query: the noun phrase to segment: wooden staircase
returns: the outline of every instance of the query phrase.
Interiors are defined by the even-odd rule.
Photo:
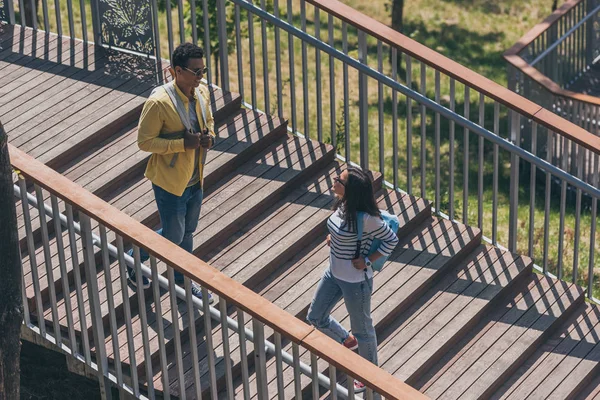
[[[379,338],[379,366],[434,398],[582,398],[600,398],[600,309],[584,301],[582,288],[532,273],[532,260],[482,243],[480,230],[433,216],[428,201],[383,188],[380,175],[373,175],[378,206],[400,216],[399,243],[388,264],[375,277],[371,311]],[[211,105],[215,118],[218,138],[207,158],[204,201],[198,230],[194,235],[195,255],[297,317],[303,320],[321,275],[328,264],[329,250],[325,243],[326,225],[333,199],[329,187],[345,165],[336,160],[333,147],[287,134],[287,121],[242,108],[240,96],[211,86]],[[137,149],[137,119],[144,101],[153,87],[147,72],[116,70],[110,52],[95,49],[15,27],[3,27],[0,38],[0,64],[0,117],[12,144],[34,156],[136,220],[156,230],[160,223],[151,187],[143,172],[149,155]],[[135,368],[143,383],[151,379],[157,391],[164,390],[162,373],[167,373],[171,394],[180,394],[180,383],[172,361],[167,372],[159,370],[158,322],[165,327],[169,361],[175,359],[173,314],[167,293],[155,300],[151,290],[145,291],[146,304],[138,304],[138,295],[132,287],[123,293],[118,262],[97,255],[98,276],[85,277],[80,241],[76,261],[67,250],[68,282],[49,278],[45,261],[49,253],[54,277],[60,275],[57,246],[70,247],[68,232],[54,232],[50,223],[45,227],[36,219],[34,226],[36,254],[28,254],[26,240],[22,240],[23,264],[29,266],[34,257],[38,279],[29,274],[25,278],[26,293],[33,316],[46,319],[48,329],[52,329],[50,302],[56,296],[63,327],[70,309],[80,335],[90,335],[91,317],[87,300],[86,279],[98,279],[108,349],[113,349],[108,307],[116,309],[119,358],[125,370]],[[194,398],[187,306],[180,302],[175,313],[180,320],[187,398]],[[195,317],[203,394],[210,390],[202,315]],[[217,384],[221,397],[226,397],[220,326],[212,326],[217,363]],[[242,397],[241,362],[237,341],[230,339],[236,393]],[[139,306],[147,309],[151,357],[146,359],[142,346]],[[284,367],[285,398],[295,397],[293,369]],[[274,359],[267,359],[270,397],[277,396]],[[345,306],[340,303],[332,314],[346,327],[350,326]],[[129,334],[137,344],[136,354],[130,354],[124,341]],[[26,237],[21,206],[18,202],[20,238]],[[312,397],[308,378],[302,377],[303,397]],[[253,346],[249,341],[247,351],[252,375]],[[40,238],[49,234],[51,247],[45,250]],[[34,300],[35,291],[41,292],[42,310]],[[154,376],[145,376],[147,363],[152,362]],[[80,278],[83,286],[79,300],[75,288]],[[157,315],[154,301],[160,302],[162,315]],[[131,305],[130,320],[123,304]],[[164,274],[167,268],[159,263],[159,272]],[[291,353],[291,344],[282,344]],[[309,363],[308,354],[300,354]]]

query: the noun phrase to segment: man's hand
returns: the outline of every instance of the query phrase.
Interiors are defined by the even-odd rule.
[[[354,259],[353,258],[352,263],[355,268],[359,270],[363,270],[367,268],[366,264],[365,263],[365,259],[361,257],[360,258]]]
[[[197,134],[193,133],[189,131],[186,131],[183,138],[184,140],[184,147],[187,149],[196,149],[200,147],[200,136]]]
[[[327,236],[326,242],[327,246],[330,246],[331,244],[331,236],[329,233]]]
[[[209,133],[208,135],[208,130],[204,130],[206,131],[200,136],[200,144],[203,148],[208,149],[210,149],[212,147],[213,143],[213,139],[211,135]]]

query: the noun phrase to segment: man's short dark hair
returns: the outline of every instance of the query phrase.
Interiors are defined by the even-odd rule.
[[[198,46],[191,43],[183,43],[178,46],[173,52],[171,60],[172,67],[176,67],[178,66],[183,68],[187,67],[189,59],[196,58],[204,58],[204,52],[202,48]]]

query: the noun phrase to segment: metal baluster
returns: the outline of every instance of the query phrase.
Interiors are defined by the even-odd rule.
[[[435,208],[438,215],[441,211],[440,174],[441,176],[440,163],[440,115],[436,111],[435,116]],[[435,72],[435,99],[436,103],[440,104],[440,73],[437,69]]]
[[[450,120],[449,123],[449,194],[449,217],[452,222],[455,218],[455,209],[454,205],[455,191],[455,143],[455,125],[454,121]],[[456,104],[455,85],[455,80],[450,77],[450,110],[454,113]]]
[[[59,0],[55,0],[54,2],[55,8],[55,14],[57,26],[57,33],[60,38],[63,34],[62,25],[61,15],[60,4]]]
[[[202,301],[205,327],[205,340],[207,351],[207,355],[209,366],[210,385],[211,397],[216,400],[218,395],[217,390],[215,365],[216,365],[214,348],[212,334],[212,326],[210,314],[210,306],[208,301]],[[209,299],[209,294],[206,287],[201,287],[202,299]]]
[[[129,290],[127,279],[128,272],[127,271],[124,255],[124,249],[123,238],[119,235],[117,235],[116,239],[120,277],[121,290],[123,301],[124,315],[125,321],[131,321],[132,318],[128,292]],[[135,357],[136,350],[133,335],[132,327],[130,323],[125,324],[127,339],[127,344],[129,357],[130,369],[133,390],[136,397],[140,396],[137,368],[137,363]]]
[[[298,399],[302,398],[302,389],[300,365],[300,360],[299,347],[297,343],[292,343],[293,363],[294,373],[294,377],[295,397]]]
[[[167,275],[169,283],[169,294],[173,332],[175,345],[176,364],[179,387],[180,394],[179,398],[186,399],[184,372],[183,369],[183,361],[181,337],[180,333],[177,300],[175,284],[174,270],[171,266],[167,266]],[[210,348],[207,348],[207,353],[211,358],[212,350],[212,335],[210,330],[207,330],[206,335],[207,345],[210,337],[211,343]],[[214,386],[210,388],[214,392]],[[214,361],[211,367],[214,368]],[[205,317],[205,319],[211,320],[210,319]]]
[[[26,326],[30,328],[32,327],[29,308],[29,303],[25,286],[24,275],[25,277],[25,272],[22,263],[22,254],[19,246],[18,248],[19,252],[19,259],[21,263],[21,271],[24,271],[21,275],[21,293],[22,297],[23,309],[24,322]],[[77,349],[76,350],[77,345],[75,341],[70,341],[72,354],[75,354]],[[71,332],[73,326],[72,323],[68,326]]]
[[[546,180],[545,205],[544,228],[544,236],[543,259],[543,271],[546,275],[548,273],[549,239],[549,224],[550,216],[551,194],[551,174],[548,172],[546,172]],[[546,162],[552,163],[552,155],[554,147],[553,144],[554,133],[548,129],[547,150],[547,157]]]
[[[249,51],[251,78],[251,88],[252,108],[257,109],[258,105],[257,101],[256,88],[256,62],[254,50],[255,48],[254,31],[253,14],[249,11],[247,11],[248,15],[248,25],[249,47]],[[252,0],[249,2],[252,3]]]
[[[483,196],[484,192],[484,181],[483,183],[484,175],[484,138],[479,135],[478,142],[478,157],[479,159],[478,172],[478,227],[483,231],[483,204],[484,200]],[[479,125],[485,129],[485,98],[483,94],[484,93],[480,93],[479,100]]]
[[[380,80],[378,83],[378,122],[379,144],[379,172],[385,177],[384,170],[384,148],[385,144],[384,129],[384,113],[383,100],[384,96],[383,85]],[[382,42],[378,40],[377,43],[377,49],[378,71],[383,74],[383,71]]]
[[[208,0],[202,0],[203,12],[203,22],[204,44],[205,64],[208,69],[207,78],[208,83],[214,82],[212,78],[213,74],[211,67],[211,58],[210,35],[209,13],[208,8]],[[250,13],[248,12],[249,21],[251,18]],[[218,84],[218,81],[213,83]]]
[[[162,68],[161,46],[160,41],[160,35],[156,33],[159,32],[159,28],[158,17],[153,17],[154,39],[154,51],[156,59],[156,73],[158,84],[163,83],[165,79]],[[157,0],[152,0],[151,5],[153,14],[158,16],[158,4]],[[195,19],[195,15],[193,14],[192,18]],[[172,53],[168,55],[171,57]],[[196,0],[190,0],[193,2]],[[193,28],[195,30],[195,24]],[[195,10],[195,8],[192,9]]]
[[[38,29],[37,14],[37,8],[34,0],[24,0],[30,2],[30,7],[32,15],[31,16],[31,20],[33,25],[33,29],[36,30]],[[85,21],[85,10],[83,7],[82,14],[82,23],[84,32],[84,36],[83,38],[84,42],[87,42],[87,34],[84,21]],[[80,4],[84,7],[83,2],[85,0],[80,0]]]
[[[148,322],[146,312],[145,290],[142,288],[138,288],[137,292],[139,305],[138,310],[142,327],[141,329],[146,372],[146,382],[148,389],[149,398],[154,398],[153,372],[150,347],[148,331]],[[133,250],[136,280],[137,278],[139,283],[143,276],[141,267],[140,254],[140,248],[134,245]],[[178,326],[176,321],[174,327]],[[157,315],[157,319],[162,317]],[[180,330],[176,329],[176,333]],[[182,398],[186,397],[182,394]]]
[[[354,378],[352,377],[348,374],[346,374],[347,380],[348,398],[350,399],[354,399],[355,395],[354,386]]]
[[[413,122],[412,117],[412,99],[407,96],[406,101],[407,111],[406,118],[407,136],[407,192],[411,195],[413,191],[412,187],[413,185],[412,174],[413,166],[412,168],[413,155],[412,132],[412,126]],[[412,58],[409,54],[405,54],[406,74],[406,85],[412,89]]]
[[[329,63],[330,103],[330,119],[331,139],[332,145],[337,153],[337,137],[336,114],[335,80],[335,60],[331,54],[329,57]],[[335,46],[334,45],[334,35],[333,16],[330,14],[328,14],[328,42],[331,47]]]
[[[25,11],[24,0],[19,0],[19,9],[21,26],[26,26],[26,15]],[[71,37],[74,37],[73,34],[72,30],[71,33]],[[70,17],[69,16],[70,20],[69,22],[71,23],[72,18]],[[70,1],[72,0],[68,0],[68,4],[70,5]]]
[[[398,139],[398,94],[396,90],[392,89],[392,142],[393,140],[392,148],[393,152],[392,155],[394,188],[399,188],[399,173],[398,146],[399,148]],[[397,79],[397,49],[392,47],[392,78],[395,82]]]
[[[71,305],[71,299],[70,295],[68,274],[67,270],[64,244],[62,234],[62,228],[60,218],[60,211],[57,197],[52,194],[51,197],[51,203],[53,215],[55,237],[58,254],[63,294],[63,299],[65,307],[69,340],[74,351],[76,344],[76,339],[73,320],[73,313]]]
[[[318,367],[318,362],[317,355],[311,352],[310,356],[311,360],[311,368],[312,376],[311,374],[312,384],[312,398],[314,399],[318,399],[320,391],[319,386],[318,376],[319,372]]]
[[[322,85],[321,68],[321,53],[319,49],[315,47],[316,78],[316,100],[317,122],[317,133],[318,141],[322,143],[323,141],[323,118],[322,114],[323,110],[322,93],[321,83]],[[314,7],[314,13],[315,35],[316,39],[321,40],[320,35],[320,11],[318,7]]]
[[[183,0],[177,0],[178,2],[178,16],[180,39],[180,43],[184,43],[186,42],[185,31],[183,13]]]
[[[266,362],[264,327],[263,323],[254,317],[252,321],[254,340],[255,363],[256,373],[256,383],[258,398],[260,400],[265,400],[269,398],[268,394]]]
[[[95,351],[95,359],[98,371],[101,395],[103,399],[111,399],[111,394],[110,381],[108,377],[109,370],[105,342],[104,329],[102,319],[102,313],[100,305],[96,266],[91,223],[90,217],[80,211],[79,214],[79,221],[83,248],[84,264],[86,272],[86,282],[88,290],[88,300],[91,317]]]
[[[62,343],[58,313],[56,291],[52,260],[52,254],[50,248],[48,228],[44,206],[44,198],[41,187],[36,184],[34,184],[37,201],[37,207],[40,226],[42,233],[42,242],[43,246],[44,262],[46,269],[46,273],[50,298],[50,305],[55,338],[57,343]],[[45,318],[43,314],[43,309],[39,309],[39,320],[40,324],[45,324]]]
[[[85,305],[82,290],[82,283],[79,260],[78,257],[77,240],[75,234],[73,212],[72,206],[67,203],[66,206],[67,220],[67,224],[71,256],[72,266],[74,274],[77,303],[80,325],[80,330],[82,337],[82,343],[86,365],[91,365],[90,344],[86,320]],[[26,193],[23,186],[21,189],[22,193]],[[25,220],[27,221],[27,216]]]
[[[49,22],[49,14],[47,0],[42,0],[43,19],[44,21],[44,31],[49,32],[47,33],[51,32],[51,28]]]
[[[219,308],[221,316],[221,328],[223,344],[223,355],[225,364],[226,386],[227,390],[228,398],[234,398],[235,393],[233,387],[232,364],[231,359],[229,339],[229,331],[227,321],[228,316],[226,299],[223,297],[219,297]]]
[[[119,351],[118,330],[114,301],[114,294],[112,285],[111,264],[109,254],[106,226],[100,225],[101,250],[105,284],[108,307],[110,327],[112,340],[114,364],[117,376],[117,383],[120,388],[123,384],[123,377],[122,368]]]
[[[519,157],[512,153],[511,156],[510,194],[509,227],[509,238],[508,249],[513,252],[517,252],[517,240],[518,218],[518,206],[519,184]],[[520,114],[514,111],[510,111],[511,125],[511,140],[515,145],[520,146]]]
[[[494,144],[493,149],[493,184],[492,227],[492,243],[495,247],[497,244],[498,218],[498,189],[499,147],[497,144]],[[500,106],[498,102],[494,102],[494,133],[499,136],[499,108]]]
[[[297,131],[296,101],[295,86],[295,73],[294,52],[294,48],[293,35],[290,33],[288,33],[288,50],[289,62],[290,84],[290,98],[292,122],[292,130],[295,134]],[[293,25],[293,17],[292,0],[287,0],[287,16],[289,24]]]
[[[281,350],[282,352],[282,340],[281,335],[278,331],[274,333],[275,345],[275,353],[277,388],[278,400],[285,400],[285,391],[284,393],[285,387],[283,377],[283,368]]]
[[[304,130],[303,134],[308,138],[310,137],[309,110],[309,97],[308,78],[307,74],[308,70],[307,63],[307,47],[306,43],[303,39],[301,43],[302,71],[303,87],[303,110]],[[305,0],[300,0],[300,5],[301,27],[302,32],[306,32],[306,6]]]
[[[167,30],[167,37],[169,48],[169,56],[172,56],[174,49],[174,42],[172,24],[172,18],[171,1],[169,1],[171,0],[165,1],[166,10]],[[209,58],[210,57],[205,57],[207,62]],[[205,46],[205,53],[207,52],[207,48]],[[207,26],[206,24],[205,27]]]
[[[43,311],[42,301],[39,284],[39,277],[36,256],[36,248],[34,242],[31,224],[31,219],[27,197],[27,193],[25,180],[19,177],[19,185],[21,193],[21,202],[26,233],[27,243],[27,247],[31,269],[32,277],[32,282],[34,289],[35,307],[40,333],[44,338],[46,332]]]
[[[420,159],[421,167],[421,197],[426,198],[426,154],[426,108],[424,104],[421,104],[420,114],[421,120],[421,155]],[[426,97],[426,63],[421,62],[420,92]]]
[[[578,278],[579,256],[580,230],[581,214],[582,192],[581,188],[577,188],[576,193],[576,207],[575,224],[574,241],[573,276],[573,283],[577,283]],[[584,156],[584,152],[582,148],[580,148],[577,156],[578,160],[578,175],[579,179],[583,179],[584,167],[583,169]]]
[[[470,134],[469,130],[465,126],[464,130],[463,169],[463,224],[468,225],[468,219],[469,175],[469,138]],[[464,95],[464,117],[470,121],[470,88],[465,84]]]
[[[597,198],[593,196],[592,201],[591,228],[590,235],[589,257],[588,276],[588,282],[587,295],[590,300],[593,296],[594,262],[595,264],[595,242],[596,228],[597,206]],[[600,167],[600,159],[598,154],[594,154],[594,162],[595,166],[593,176],[593,186],[598,188],[598,170]]]
[[[197,20],[196,11],[196,0],[189,0],[190,6],[191,19],[192,39],[192,43],[195,45],[199,44],[198,43]],[[239,24],[236,24],[236,34],[239,29]],[[159,18],[153,18],[156,22]]]
[[[282,63],[281,58],[280,28],[276,26],[274,29],[275,49],[276,65],[277,96],[277,114],[280,119],[284,119],[283,112],[283,92],[281,68]],[[274,13],[276,18],[280,20],[279,4],[279,0],[274,0]]]
[[[238,89],[240,93],[241,98],[245,100],[244,93],[244,84],[243,63],[242,52],[243,54],[241,35],[240,9],[239,5],[235,3],[235,23],[236,45],[237,60],[238,80]]]
[[[531,164],[530,177],[530,194],[529,237],[528,254],[530,258],[534,258],[534,231],[535,207],[536,185],[536,172],[537,168],[535,164]],[[537,123],[534,121],[532,121],[532,145],[531,152],[534,156],[537,155]]]
[[[337,384],[336,369],[335,365],[331,364],[329,366],[330,392],[330,399],[333,400],[337,400]]]
[[[560,210],[559,231],[558,256],[558,260],[557,266],[558,272],[557,277],[562,280],[563,274],[563,261],[564,239],[565,212],[566,204],[566,196],[567,184],[565,180],[561,180]],[[568,158],[568,154],[569,140],[564,139],[563,146],[562,166],[564,171],[567,171]]]
[[[240,308],[237,311],[237,320],[239,329],[238,333],[239,339],[239,344],[241,359],[242,380],[244,400],[249,400],[250,398],[249,378],[248,365],[248,357],[246,347],[246,342],[245,325],[243,312]],[[280,346],[281,344],[281,337],[280,339]],[[277,341],[277,335],[276,338]]]
[[[268,54],[266,22],[262,17],[261,19],[261,38],[262,42],[263,70],[263,78],[264,100],[264,111],[271,114],[270,101],[269,78],[268,75],[269,65]],[[265,0],[261,0],[261,7],[264,11],[266,9],[265,4]]]
[[[170,400],[170,382],[168,372],[168,362],[165,344],[165,336],[161,298],[157,261],[155,257],[150,254],[151,281],[157,324],[157,332],[159,344],[159,353],[161,369],[161,375],[163,387],[163,396],[165,400]],[[197,353],[196,340],[195,336],[190,336],[190,340],[192,348],[192,359],[195,366],[198,364]],[[195,380],[194,382],[199,388],[200,382],[199,377],[194,375]],[[195,329],[195,325],[190,322],[190,332]],[[189,305],[190,303],[188,299],[188,314],[189,312]],[[201,398],[198,395],[199,391],[197,391],[197,398]],[[189,318],[193,320],[193,315]],[[186,294],[187,292],[187,285],[186,287]]]
[[[348,71],[348,67],[347,63],[343,63],[343,71],[344,93],[344,123],[345,145],[345,158],[347,163],[351,161],[350,157],[351,153],[350,149],[349,112],[349,86]],[[342,45],[344,54],[348,55],[347,27],[346,21],[342,21]]]

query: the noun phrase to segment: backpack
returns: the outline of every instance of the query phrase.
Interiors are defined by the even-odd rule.
[[[398,217],[383,210],[380,209],[381,217],[395,234],[399,228],[399,221]],[[357,212],[357,233],[358,239],[357,248],[357,252],[360,252],[363,229],[364,217],[366,213],[362,212]],[[383,256],[372,262],[372,270],[379,272],[389,257]],[[370,255],[377,251],[381,244],[381,240],[374,238],[368,253]]]

